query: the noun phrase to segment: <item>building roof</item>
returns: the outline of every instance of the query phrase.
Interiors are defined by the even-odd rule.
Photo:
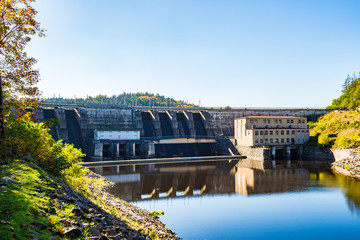
[[[294,119],[305,118],[307,117],[303,117],[287,116],[246,116],[244,117],[239,117],[238,119],[242,118],[257,119],[280,119],[278,118],[282,119],[281,118],[285,119],[283,118],[288,119]]]

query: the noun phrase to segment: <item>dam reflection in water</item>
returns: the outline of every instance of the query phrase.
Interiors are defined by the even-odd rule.
[[[197,163],[190,163],[135,165],[92,168],[92,170],[104,176],[115,184],[109,191],[116,196],[148,210],[160,210],[165,211],[165,215],[160,217],[167,226],[185,239],[288,239],[319,238],[352,237],[360,235],[360,183],[332,173],[327,163],[313,165],[306,162],[262,162],[245,159],[229,161],[213,161]],[[242,238],[238,236],[240,230]]]

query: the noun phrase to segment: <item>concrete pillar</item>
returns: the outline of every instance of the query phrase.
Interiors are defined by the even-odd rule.
[[[290,159],[291,157],[291,146],[286,146],[286,155],[287,159]]]
[[[116,144],[116,155],[114,156],[119,157],[120,157],[119,153],[120,155],[120,149],[119,145],[121,144],[117,143]]]
[[[116,166],[116,173],[119,173],[120,171],[120,166]]]
[[[135,146],[135,142],[133,142],[132,145],[132,156],[135,156],[136,155]]]
[[[300,158],[302,158],[303,152],[303,147],[301,144],[299,147],[299,154]]]
[[[103,158],[103,143],[97,142],[98,143],[94,143],[94,157],[99,158]]]
[[[130,173],[134,173],[136,169],[136,165],[132,164],[133,165],[128,165],[127,168]]]
[[[174,112],[166,111],[167,115],[168,115],[171,122],[171,126],[173,131],[173,135],[175,136],[179,136],[179,129],[176,112]]]
[[[148,145],[148,156],[150,157],[154,157],[156,155],[155,148],[155,144],[153,142],[149,142]]]
[[[196,132],[195,125],[193,119],[193,113],[191,112],[184,112],[188,118],[188,126],[190,131],[190,135],[192,136],[196,136]]]
[[[274,159],[276,156],[276,146],[272,146],[271,149],[271,154],[273,157]]]
[[[291,160],[287,160],[286,162],[286,166],[287,168],[291,168]]]
[[[59,129],[59,138],[63,140],[65,141],[63,142],[68,142],[68,133],[67,124],[66,120],[65,109],[61,108],[55,108],[54,111],[56,118],[60,120]]]
[[[157,136],[159,137],[162,136],[161,124],[159,115],[158,111],[151,111],[151,113],[150,113],[153,118],[153,123],[156,135]]]

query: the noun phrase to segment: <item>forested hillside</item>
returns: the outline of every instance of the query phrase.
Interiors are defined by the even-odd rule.
[[[353,75],[351,78],[348,74],[348,76],[343,85],[342,95],[338,98],[333,100],[332,105],[328,106],[328,109],[355,109],[359,107],[360,105],[360,76]]]
[[[96,97],[78,98],[70,99],[72,98],[60,98],[62,97],[44,98],[42,100],[43,102],[52,103],[68,103],[85,104],[83,103],[92,104],[112,104],[126,106],[147,106],[182,107],[196,107],[195,104],[188,103],[182,100],[174,100],[176,99],[166,97],[162,95],[149,93],[127,93],[123,93],[118,95],[109,96],[103,95],[97,95]]]
[[[360,146],[360,112],[359,108],[360,102],[360,77],[355,75],[352,77],[348,76],[343,85],[342,95],[338,98],[333,100],[332,105],[328,106],[328,109],[342,109],[327,114],[319,118],[315,123],[309,121],[308,123],[310,130],[310,134],[318,140],[318,144],[323,147],[346,148],[356,148]]]

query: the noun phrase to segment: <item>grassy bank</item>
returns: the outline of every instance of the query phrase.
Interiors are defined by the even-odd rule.
[[[2,169],[0,176],[0,239],[91,239],[104,236],[108,239],[179,239],[173,232],[169,230],[159,221],[157,216],[131,205],[124,200],[118,199],[108,193],[103,189],[110,184],[104,178],[76,165],[63,172],[61,176],[56,176],[45,171],[34,163],[23,160],[14,160],[9,163],[1,165]]]
[[[61,224],[60,220],[65,217],[73,217],[74,214],[70,211],[76,206],[73,204],[60,204],[52,199],[57,193],[56,187],[60,187],[49,176],[46,172],[32,163],[18,160],[15,160],[6,165],[2,165],[2,170],[0,175],[1,179],[0,202],[0,219],[2,220],[0,226],[0,239],[49,239],[61,236],[64,230],[64,225]]]

